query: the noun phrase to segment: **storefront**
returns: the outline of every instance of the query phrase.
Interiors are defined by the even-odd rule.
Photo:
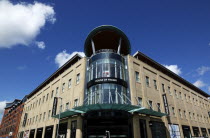
[[[30,130],[30,133],[29,138],[34,138],[35,134],[35,129],[31,129],[33,130]]]
[[[47,126],[45,129],[45,138],[52,138],[53,134],[53,126]]]
[[[207,131],[206,128],[201,128],[202,136],[204,137],[208,137]]]
[[[101,138],[107,135],[110,135],[110,137],[125,138],[131,138],[132,136],[132,132],[131,123],[132,125],[131,119],[132,121],[131,116],[129,113],[121,111],[116,111],[105,110],[101,111],[93,111],[86,114],[84,118],[84,123],[83,127],[84,131],[83,134],[84,138]]]
[[[165,126],[163,122],[151,121],[150,120],[149,125],[151,129],[152,134],[152,138],[167,138],[166,134],[166,130]]]
[[[200,136],[200,132],[198,127],[193,127],[195,126],[192,127],[193,131],[195,137],[199,137]]]
[[[184,138],[191,138],[192,137],[191,133],[190,128],[189,126],[182,125],[182,127]]]
[[[36,138],[41,138],[42,137],[43,129],[44,128],[38,128],[37,131]]]

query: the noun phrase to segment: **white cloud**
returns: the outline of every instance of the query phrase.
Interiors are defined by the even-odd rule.
[[[55,63],[59,66],[57,67],[61,67],[63,65],[70,59],[75,55],[78,54],[83,57],[86,55],[82,52],[78,52],[76,51],[70,54],[65,51],[67,50],[63,50],[63,51],[57,54],[55,58]]]
[[[197,71],[199,75],[203,75],[207,72],[210,71],[210,67],[202,66],[201,68],[200,66],[197,70]]]
[[[198,80],[192,84],[199,88],[201,88],[207,85],[203,82],[204,81]]]
[[[35,44],[36,44],[38,48],[42,49],[46,49],[44,48],[46,47],[44,42],[42,41],[36,41]]]
[[[175,74],[179,75],[183,72],[181,72],[181,68],[178,67],[178,65],[162,65],[164,66],[168,69],[175,73]]]
[[[7,101],[0,101],[0,121],[1,121],[3,113],[4,113],[4,109],[6,106]]]
[[[9,0],[0,0],[0,48],[10,48],[14,46],[19,44],[28,46],[32,41],[34,41],[36,37],[40,32],[41,28],[45,26],[46,22],[54,23],[56,19],[55,18],[55,13],[53,7],[39,2],[34,2],[33,4],[23,3],[12,4]]]

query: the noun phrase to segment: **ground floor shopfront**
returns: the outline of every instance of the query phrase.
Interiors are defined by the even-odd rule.
[[[208,136],[208,129],[204,128],[200,128],[195,126],[191,127],[187,125],[169,124],[165,125],[163,117],[157,116],[152,116],[143,114],[133,113],[133,114],[123,111],[102,110],[100,111],[92,111],[84,114],[76,115],[70,117],[66,117],[62,118],[59,124],[59,129],[58,133],[61,138],[103,138],[107,137],[114,138],[171,138],[169,137],[176,138],[190,138],[193,136]],[[57,134],[58,127],[57,123],[53,125],[48,125],[44,127],[34,128],[19,133],[19,138],[55,138]]]

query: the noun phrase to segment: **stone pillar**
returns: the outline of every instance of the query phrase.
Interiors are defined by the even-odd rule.
[[[46,137],[45,136],[45,128],[47,127],[43,126],[42,138]]]
[[[82,124],[83,120],[81,116],[80,116],[78,117],[77,118],[77,127],[76,134],[76,138],[82,138]]]
[[[56,132],[57,134],[56,129],[57,124],[55,124],[53,128],[53,134],[52,138],[55,138],[56,136]]]
[[[70,138],[71,132],[71,119],[69,117],[68,121],[67,132],[67,138]]]
[[[134,138],[140,138],[140,132],[139,119],[138,115],[134,114],[133,117],[133,134]]]

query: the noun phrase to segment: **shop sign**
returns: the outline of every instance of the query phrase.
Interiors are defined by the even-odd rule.
[[[56,115],[56,112],[58,99],[57,97],[54,97],[53,105],[52,112],[52,116]]]
[[[161,95],[163,96],[163,101],[165,109],[165,113],[169,115],[170,114],[169,109],[168,103],[167,100],[166,94]]]

